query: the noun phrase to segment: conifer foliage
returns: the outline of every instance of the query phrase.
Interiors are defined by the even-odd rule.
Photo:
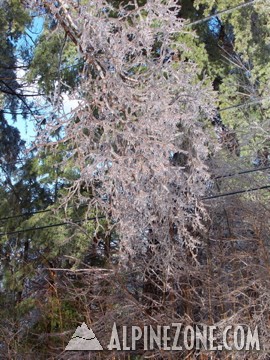
[[[247,105],[243,89],[250,89],[252,80],[257,92],[268,74],[258,51],[250,61],[242,53],[247,39],[238,28],[240,14],[249,13],[257,35],[254,12],[261,1],[243,3],[218,1],[142,0],[123,1],[21,0],[30,17],[46,14],[47,22],[33,53],[27,79],[46,95],[50,110],[42,119],[38,116],[38,131],[31,158],[15,167],[24,144],[15,128],[8,124],[1,110],[0,115],[1,219],[0,300],[1,308],[0,347],[10,359],[88,359],[213,359],[265,359],[269,357],[265,345],[269,344],[269,193],[269,159],[266,111],[263,107],[249,114],[251,124],[259,123],[266,140],[252,130],[247,138],[239,136],[244,113],[237,110]],[[122,326],[167,326],[174,323],[193,326],[204,324],[218,326],[217,340],[222,342],[223,327],[241,324],[260,329],[261,352],[207,350],[195,348],[170,352],[157,346],[154,350],[143,350],[143,340],[138,341],[136,352],[107,351],[114,322],[120,330]],[[75,329],[84,322],[90,326],[103,347],[103,352],[64,351]],[[62,112],[67,98],[78,106],[68,114]],[[266,29],[264,7],[258,7],[262,29]],[[6,94],[2,102],[14,109],[13,99]],[[256,150],[255,168],[250,162],[250,152]],[[264,76],[252,78],[260,69],[266,71]],[[259,45],[268,47],[265,37]],[[251,147],[261,141],[259,149]],[[193,25],[198,25],[196,38]],[[9,206],[13,211],[6,215]]]

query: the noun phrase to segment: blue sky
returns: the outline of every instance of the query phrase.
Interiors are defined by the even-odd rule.
[[[35,139],[35,125],[37,121],[40,122],[42,121],[43,117],[39,115],[36,119],[32,116],[30,114],[26,120],[20,115],[17,116],[17,121],[14,123],[11,115],[6,115],[6,118],[12,126],[16,126],[19,130],[21,134],[21,138],[29,144]],[[63,104],[62,110],[58,114],[61,115],[70,116],[69,113],[79,105],[79,100],[69,98],[68,94],[62,94]],[[38,17],[34,19],[32,27],[27,31],[35,43],[43,30],[44,24],[44,17]],[[41,98],[40,97],[40,104],[36,107],[41,109],[40,114],[45,116],[52,112],[52,108],[50,104],[46,103],[46,99]],[[17,44],[18,52],[20,47],[29,46],[27,41],[24,36]],[[24,89],[25,93],[38,92],[38,89],[34,87],[36,86],[31,84],[28,89],[26,88]],[[17,73],[19,78],[24,76],[25,72],[21,70]],[[33,100],[37,100],[36,96]],[[28,100],[32,100],[29,97]]]
[[[5,115],[5,117],[10,124],[18,128],[21,134],[22,139],[27,141],[29,143],[34,140],[35,135],[35,131],[34,127],[35,121],[31,115],[25,120],[19,114],[17,117],[17,121],[14,123],[11,115]],[[44,22],[44,17],[35,17],[32,24],[31,28],[26,32],[30,35],[34,42],[38,39],[43,30]],[[17,46],[19,52],[20,47],[29,46],[28,43],[27,37],[23,37],[18,41]],[[20,72],[19,77],[24,76],[23,72]],[[27,93],[27,89],[26,90]]]

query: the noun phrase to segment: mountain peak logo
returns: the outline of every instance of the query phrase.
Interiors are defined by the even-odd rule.
[[[78,326],[76,330],[68,344],[65,349],[67,351],[98,351],[103,350],[103,348],[90,327],[90,330],[84,322],[81,326]]]

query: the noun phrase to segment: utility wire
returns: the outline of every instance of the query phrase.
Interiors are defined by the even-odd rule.
[[[224,108],[222,108],[218,110],[219,112],[226,111],[231,109],[245,107],[251,105],[258,104],[265,100],[269,100],[269,97],[263,97],[263,98],[256,100],[244,103],[245,104],[240,104],[231,106]]]
[[[229,14],[236,10],[252,5],[262,0],[253,0],[248,2],[240,4],[229,9],[223,10],[213,15],[208,16],[199,20],[189,23],[185,24],[184,27],[188,27],[200,24],[210,20],[220,15],[227,14]]]
[[[202,200],[207,200],[214,199],[222,197],[230,196],[239,194],[251,192],[259,190],[267,189],[270,188],[270,185],[264,185],[266,186],[256,187],[258,188],[253,188],[231,192],[219,194],[207,197],[204,197],[200,199]]]
[[[235,173],[229,173],[229,174],[214,176],[216,177],[212,178],[216,180],[224,178],[233,177],[239,175],[250,173],[259,172],[257,171],[262,171],[270,169],[270,166],[265,166],[267,167],[252,169],[248,169]],[[23,213],[16,215],[9,216],[0,218],[0,221],[5,221],[11,219],[19,218],[21,217],[28,216],[41,213],[52,212],[57,209],[43,209],[45,210],[40,210]],[[252,189],[250,190],[240,190],[244,192],[247,191],[251,191]],[[224,195],[216,195],[217,197],[221,196],[225,196],[226,194]]]
[[[11,219],[13,219],[21,217],[33,215],[41,213],[52,212],[58,209],[43,209],[45,210],[40,210],[29,212],[27,212],[16,215],[9,216],[0,218],[0,221],[5,221]],[[81,209],[82,208],[88,206],[86,205],[81,205],[79,208]],[[70,205],[72,206],[68,206],[68,208],[71,208],[75,206]]]
[[[213,15],[208,16],[204,18],[191,23],[186,24],[185,27],[187,27],[195,25],[211,20],[211,19],[223,14],[229,14],[235,10],[249,6],[261,0],[253,0],[246,3],[243,3],[229,9],[221,11]],[[270,188],[270,185],[265,186],[232,192],[215,195],[208,197],[203,197],[202,200],[212,199],[234,195],[249,192]],[[70,222],[64,222],[66,223],[61,223],[32,228],[5,233],[0,233],[0,236],[16,234],[23,232],[35,230],[39,230],[43,229],[71,224]],[[262,171],[270,168],[269,166],[263,168],[248,170],[246,170],[236,173],[224,175],[220,175],[214,178],[217,179],[224,178],[258,171]],[[30,212],[13,216],[6,217],[0,218],[0,221],[32,215],[39,213],[49,212],[54,211],[51,209],[45,209],[47,210],[42,210]],[[256,100],[243,104],[235,105],[218,110],[221,112],[235,108],[245,107],[249,105],[256,104],[261,102],[268,98],[261,98],[263,99]],[[72,68],[81,64],[79,63],[61,69],[56,73],[58,73],[68,68]],[[79,223],[83,221],[89,220],[95,220],[96,218],[88,218],[90,219],[74,221],[73,223]],[[14,95],[26,96],[22,94],[16,94]],[[31,95],[34,96],[41,96],[39,95]],[[98,218],[105,218],[103,216]]]
[[[28,216],[40,213],[50,212],[54,211],[51,209],[47,209],[45,210],[33,211],[31,212],[23,213],[16,215],[4,217],[0,218],[0,221],[5,221],[11,219],[19,218],[21,217]]]
[[[269,97],[265,97],[260,99],[248,102],[241,104],[234,105],[224,108],[219,109],[218,111],[221,112],[229,110],[236,108],[240,108],[249,106],[263,102],[265,100],[269,100]],[[22,115],[27,114],[31,114],[31,112],[30,111],[14,112],[10,112],[6,110],[2,110],[3,113],[7,114]],[[48,105],[41,108],[35,109],[33,109],[33,112],[40,112],[45,109],[50,107],[52,105]],[[42,116],[46,117],[46,114],[41,114],[43,115],[36,114],[36,116]]]
[[[0,237],[6,236],[9,235],[13,235],[30,231],[41,230],[49,228],[75,224],[81,223],[87,221],[94,221],[98,219],[103,219],[106,217],[104,216],[98,216],[100,217],[95,217],[84,219],[74,221],[70,222],[65,222],[47,225],[37,227],[27,228],[22,230],[18,230],[9,232],[4,232],[0,233]]]
[[[30,231],[42,230],[44,229],[61,226],[68,225],[76,224],[87,221],[93,221],[99,219],[103,219],[107,217],[103,216],[98,216],[100,217],[96,217],[79,220],[74,221],[70,222],[65,222],[36,227],[28,228],[22,230],[18,230],[10,232],[4,232],[0,233],[0,237],[5,236],[18,234],[23,233]],[[206,197],[202,197],[201,200],[210,200],[234,195],[246,193],[260,190],[269,189],[270,185],[266,185],[260,187],[247,189],[224,193]]]
[[[266,167],[253,169],[245,170],[235,173],[230,173],[228,174],[215,176],[214,179],[219,179],[223,178],[232,177],[239,175],[250,173],[261,171],[263,171],[269,169],[270,169],[270,166],[268,166]]]
[[[231,177],[242,174],[255,172],[262,171],[269,169],[270,169],[270,166],[266,166],[266,167],[251,169],[246,169],[236,173],[231,173],[223,175],[218,175],[213,178],[215,179],[223,178],[230,177]],[[19,163],[23,163],[27,161],[28,160],[33,160],[31,159],[21,159],[13,162],[5,163],[2,162],[2,164],[0,159],[0,168],[1,166],[2,165],[8,166],[13,165]]]

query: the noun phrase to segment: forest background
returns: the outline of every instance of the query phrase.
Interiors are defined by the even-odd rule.
[[[222,327],[235,324],[259,327],[261,343],[265,350],[258,352],[209,353],[202,351],[173,353],[136,351],[130,354],[107,352],[91,354],[91,359],[142,359],[152,355],[154,359],[218,359],[267,359],[270,340],[269,192],[269,114],[270,3],[266,1],[213,0],[145,1],[37,1],[1,0],[0,19],[0,249],[0,359],[55,359],[90,358],[84,352],[73,354],[63,351],[75,329],[84,321],[106,345],[113,323],[139,326],[180,322],[187,325],[202,323]],[[28,138],[22,135],[28,128]]]

